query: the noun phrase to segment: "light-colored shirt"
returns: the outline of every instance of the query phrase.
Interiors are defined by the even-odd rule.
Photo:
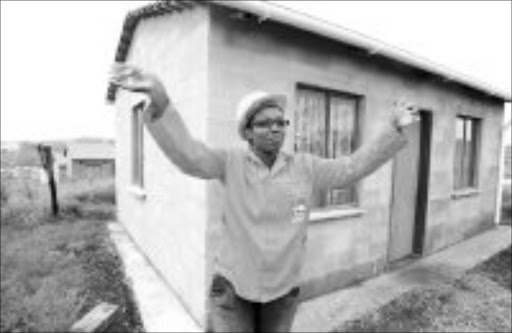
[[[205,179],[217,179],[224,185],[225,205],[221,223],[221,246],[214,259],[214,270],[231,281],[238,295],[252,301],[267,302],[282,296],[298,285],[306,247],[307,224],[313,196],[317,191],[348,186],[372,172],[391,158],[406,144],[405,136],[390,123],[378,136],[351,155],[334,159],[327,159],[304,153],[290,153],[281,151],[270,170],[250,149],[233,148],[229,149],[211,148],[191,137],[180,115],[173,108],[168,108],[161,118],[146,125],[167,157],[181,170],[188,175]]]

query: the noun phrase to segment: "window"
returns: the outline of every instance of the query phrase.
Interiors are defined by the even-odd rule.
[[[454,189],[473,188],[477,186],[477,146],[479,139],[479,133],[480,121],[477,119],[465,116],[458,116],[456,120],[456,137],[455,150],[454,173]]]
[[[334,158],[351,154],[355,149],[357,145],[358,129],[357,131],[358,117],[359,97],[339,92],[308,87],[300,85],[297,89],[297,108],[295,116],[295,152],[307,152],[321,157]],[[322,207],[335,205],[344,206],[357,206],[357,185],[340,189],[333,189],[315,194],[315,206]]]
[[[142,115],[143,111],[142,108],[136,108],[138,107],[132,109],[131,120],[131,143],[132,159],[131,164],[132,176],[132,185],[142,188],[144,184],[143,175],[143,122]]]

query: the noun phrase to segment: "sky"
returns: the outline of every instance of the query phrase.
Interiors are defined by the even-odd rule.
[[[114,137],[114,108],[105,103],[108,70],[113,61],[126,12],[149,2],[142,1],[1,1],[1,140],[47,140],[83,137]],[[271,1],[278,4],[344,27],[423,57],[507,92],[511,92],[512,35],[511,2],[507,1],[317,1]],[[510,105],[506,105],[507,117],[510,118]]]

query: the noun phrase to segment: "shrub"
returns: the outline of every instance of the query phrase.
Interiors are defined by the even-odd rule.
[[[15,225],[18,227],[25,227],[32,226],[41,222],[44,218],[45,213],[44,208],[44,198],[41,185],[33,181],[14,179],[3,179],[1,188],[2,192],[1,219],[2,225]]]
[[[98,203],[115,204],[115,188],[113,179],[102,179],[94,182],[86,181],[78,181],[67,183],[61,187],[60,195],[64,200],[69,199],[75,199],[81,202]]]
[[[73,221],[77,219],[106,220],[115,219],[115,189],[113,179],[106,179],[93,182],[83,181],[64,183],[57,184],[57,194],[60,210],[59,216],[53,217],[50,213],[50,198],[48,186],[37,182],[17,179],[11,179],[2,183],[1,225],[14,225],[20,228],[30,227],[43,223],[56,223],[60,221]]]
[[[94,220],[110,220],[115,219],[115,189],[113,179],[107,179],[94,182],[74,182],[66,184],[61,191],[61,212],[63,217],[68,218],[82,218]]]

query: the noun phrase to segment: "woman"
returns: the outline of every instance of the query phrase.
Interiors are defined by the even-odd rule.
[[[304,256],[308,216],[314,192],[334,187],[339,188],[347,186],[371,173],[397,153],[406,143],[402,130],[419,119],[416,109],[404,103],[399,103],[392,114],[389,124],[375,140],[363,146],[350,156],[333,159],[327,159],[303,153],[291,154],[281,150],[286,132],[286,96],[257,91],[245,96],[240,103],[237,111],[238,133],[248,144],[247,149],[224,149],[212,148],[192,138],[168,96],[164,87],[157,77],[132,65],[114,65],[111,79],[112,83],[129,91],[143,93],[149,97],[143,116],[147,128],[168,158],[186,174],[204,179],[215,179],[221,182],[225,189],[225,205],[222,222],[223,229],[221,247],[215,258],[215,272],[209,291],[211,329],[216,332],[289,332],[297,308],[299,292],[299,278]]]

